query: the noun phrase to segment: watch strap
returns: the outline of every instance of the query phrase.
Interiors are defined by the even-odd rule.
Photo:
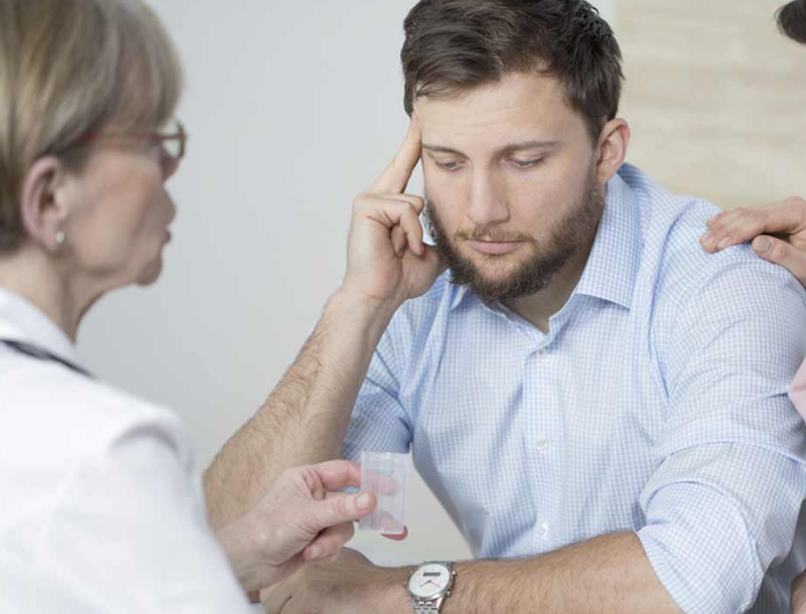
[[[416,614],[439,614],[442,598],[436,601],[413,601],[412,605],[414,610]]]

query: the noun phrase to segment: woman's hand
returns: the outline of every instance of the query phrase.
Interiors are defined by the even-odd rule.
[[[348,495],[337,491],[345,488],[360,486],[360,469],[358,465],[345,461],[333,461],[285,471],[272,488],[250,513],[219,532],[218,537],[245,591],[252,592],[276,583],[291,575],[307,562],[322,559],[336,554],[354,535],[353,522],[368,514],[375,508],[376,500],[373,494]]]
[[[806,200],[799,197],[792,197],[783,201],[763,207],[738,209],[721,213],[708,221],[709,231],[699,240],[707,252],[714,253],[731,246],[750,241],[755,252],[764,259],[783,266],[790,270],[806,288]]]

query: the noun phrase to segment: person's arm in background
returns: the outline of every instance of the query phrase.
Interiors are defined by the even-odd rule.
[[[792,614],[806,614],[806,571],[799,576],[793,582],[791,599],[792,601],[792,606],[791,608]]]
[[[743,208],[723,212],[708,221],[709,230],[701,237],[701,243],[707,252],[714,253],[735,245],[751,241],[753,250],[764,259],[788,268],[806,288],[806,200],[799,197],[792,197],[771,205],[754,208]]]
[[[714,253],[735,245],[750,241],[753,249],[762,258],[785,267],[806,287],[806,200],[799,197],[792,197],[771,205],[753,208],[744,208],[723,212],[709,221],[709,229],[700,240],[706,252]],[[792,400],[802,415],[806,416],[806,363],[793,383],[790,393]],[[806,571],[793,582],[792,597],[792,614],[806,614]]]
[[[418,124],[415,118],[400,152],[371,189],[357,198],[354,206],[349,239],[347,270],[343,283],[326,304],[322,318],[298,357],[264,405],[228,442],[205,473],[205,493],[212,524],[218,530],[239,519],[255,506],[285,469],[341,457],[342,445],[356,398],[377,345],[395,311],[405,300],[421,295],[431,287],[440,272],[440,262],[435,250],[422,242],[423,231],[418,219],[424,205],[423,199],[403,193],[421,154],[421,138]]]

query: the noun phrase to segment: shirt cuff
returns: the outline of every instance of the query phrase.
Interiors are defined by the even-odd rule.
[[[732,614],[745,611],[754,603],[759,591],[763,576],[746,524],[739,511],[716,490],[709,486],[688,482],[666,486],[654,495],[649,505],[648,524],[636,533],[657,576],[679,608],[687,614]]]

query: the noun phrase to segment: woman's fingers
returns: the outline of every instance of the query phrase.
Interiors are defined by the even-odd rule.
[[[706,250],[712,253],[736,245],[747,242],[764,232],[776,232],[768,228],[768,221],[764,215],[758,212],[735,211],[716,222],[702,238],[701,243]]]
[[[337,553],[354,535],[354,525],[350,522],[331,527],[323,531],[319,535],[302,553],[303,559],[307,562],[317,560],[331,556]]]
[[[325,489],[332,491],[338,491],[350,487],[359,487],[361,479],[361,470],[359,465],[350,461],[338,460],[334,460],[311,466],[310,468],[316,472]]]
[[[758,237],[753,241],[752,246],[755,252],[764,259],[774,263],[786,267],[806,288],[806,251],[798,249],[786,242],[774,237],[763,235]]]
[[[806,201],[799,197],[792,197],[769,206],[754,208],[745,208],[722,212],[708,221],[708,230],[700,240],[706,251],[713,253],[729,247],[749,241],[762,234],[774,234],[795,235],[806,232]]]

